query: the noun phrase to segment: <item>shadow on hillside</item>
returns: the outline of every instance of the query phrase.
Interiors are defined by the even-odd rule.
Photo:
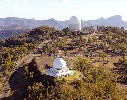
[[[113,68],[113,70],[119,75],[118,79],[118,83],[119,82],[123,84],[127,85],[127,63],[119,61],[119,62],[113,64],[117,67]]]
[[[116,52],[113,50],[105,50],[105,53],[112,56],[112,57],[115,56],[123,56],[123,52]]]
[[[32,86],[35,82],[39,82],[39,83],[41,82],[44,87],[47,88],[49,86],[54,86],[55,84],[54,78],[46,75],[44,74],[42,75],[40,71],[38,69],[34,64],[32,66],[32,63],[30,63],[26,66],[28,66],[28,73],[27,72],[25,69],[25,66],[19,68],[14,72],[12,74],[9,79],[9,83],[11,90],[12,92],[13,90],[13,94],[9,97],[4,98],[1,100],[23,100],[24,97],[27,93],[27,88],[28,86]],[[29,72],[30,74],[30,72],[34,72],[33,76],[31,78],[29,73],[28,75]]]

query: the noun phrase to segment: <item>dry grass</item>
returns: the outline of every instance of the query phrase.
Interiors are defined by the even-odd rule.
[[[41,67],[43,67],[47,64],[51,66],[52,66],[54,59],[54,57],[50,57],[45,56],[41,57],[36,57],[36,61],[38,66]]]
[[[106,64],[104,64],[105,67],[110,68],[114,68],[115,67],[113,63],[114,63],[118,62],[121,57],[119,56],[112,57],[108,55],[105,59],[109,62]],[[95,67],[99,66],[103,66],[103,61],[99,61],[101,62],[98,62],[93,63],[93,66],[97,66]],[[98,57],[94,57],[93,60],[93,61],[96,60],[97,62],[98,59]]]

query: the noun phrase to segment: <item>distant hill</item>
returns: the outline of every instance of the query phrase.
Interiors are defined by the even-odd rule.
[[[41,26],[46,25],[58,28],[58,29],[62,29],[68,26],[69,22],[68,24],[68,21],[58,21],[52,18],[47,20],[42,20],[28,19],[22,18],[12,17],[8,17],[6,18],[0,18],[0,26],[5,27],[12,26],[16,25],[14,26],[20,26],[20,28],[25,29],[31,29]]]
[[[58,21],[52,18],[47,20],[41,20],[29,19],[14,17],[0,18],[0,38],[8,36],[9,36],[13,35],[11,33],[7,33],[5,32],[9,32],[6,30],[15,30],[13,31],[17,30],[23,30],[21,31],[25,32],[25,30],[31,29],[41,26],[45,25],[49,26],[54,27],[57,29],[63,29],[69,26],[69,24],[71,20],[75,20],[76,18],[77,17],[73,16],[68,20],[62,21]],[[106,19],[105,19],[102,17],[98,19],[94,20],[89,20],[87,21],[81,20],[82,28],[88,26],[94,26],[96,27],[97,25],[102,26],[110,26],[125,27],[123,28],[127,29],[127,22],[126,22],[122,20],[122,16],[118,15],[114,15],[116,16],[112,16]],[[22,33],[17,31],[16,32],[16,34]],[[6,34],[2,34],[4,33],[6,33]]]
[[[82,26],[98,26],[96,25],[103,26],[111,26],[124,27],[126,30],[127,28],[127,22],[126,22],[122,20],[122,16],[118,15],[114,15],[116,16],[112,16],[106,19],[105,19],[102,17],[96,20],[94,20],[82,21]]]
[[[56,28],[58,29],[62,29],[68,27],[69,25],[70,20],[72,20],[72,18],[76,18],[74,16],[72,17],[68,20],[62,21],[58,21],[52,18],[51,19],[43,20],[27,19],[23,18],[11,17],[4,18],[0,18],[0,26],[5,26],[3,27],[18,25],[16,26],[20,26],[23,29],[30,29],[45,25],[51,26]],[[114,15],[116,16],[112,16],[106,19],[105,19],[102,17],[98,19],[94,20],[83,21],[82,19],[82,27],[89,26],[95,26],[99,25],[108,26],[112,26],[125,27],[123,28],[127,29],[127,22],[126,22],[122,20],[122,16],[118,15]]]

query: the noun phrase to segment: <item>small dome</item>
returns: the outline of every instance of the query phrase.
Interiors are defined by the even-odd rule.
[[[53,68],[57,69],[61,69],[66,67],[66,62],[61,58],[56,58],[53,63]]]

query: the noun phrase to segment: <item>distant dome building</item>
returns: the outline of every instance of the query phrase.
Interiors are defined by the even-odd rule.
[[[52,76],[55,77],[63,77],[73,75],[73,71],[69,70],[69,68],[67,68],[66,63],[62,58],[56,58],[53,63],[53,67],[49,69],[46,69],[46,75]]]
[[[69,26],[69,28],[73,31],[81,30],[81,26],[80,22],[77,18],[76,16],[72,16],[69,21],[70,21]]]

